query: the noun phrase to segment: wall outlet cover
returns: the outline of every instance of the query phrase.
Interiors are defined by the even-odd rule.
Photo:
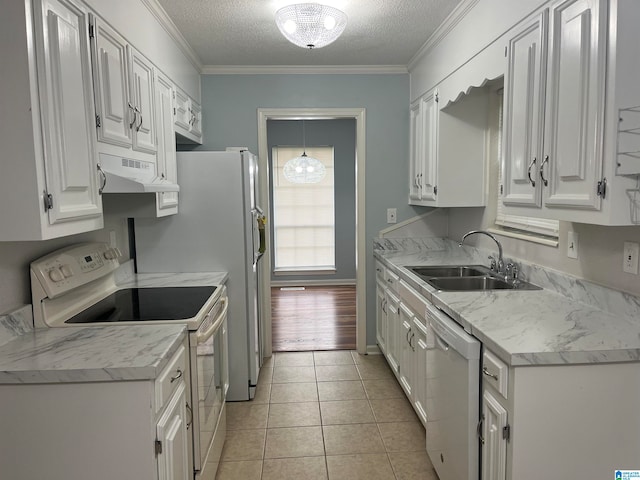
[[[638,275],[638,264],[640,249],[640,244],[633,242],[624,242],[623,255],[623,271],[627,273],[634,274]]]
[[[388,208],[387,211],[387,223],[390,224],[395,224],[397,221],[397,209],[395,208]]]

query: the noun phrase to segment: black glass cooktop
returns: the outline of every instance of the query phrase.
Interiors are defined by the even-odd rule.
[[[217,288],[213,286],[204,286],[202,287],[168,287],[123,289],[116,292],[71,318],[64,323],[86,323],[109,322],[174,320],[187,319],[194,317]]]

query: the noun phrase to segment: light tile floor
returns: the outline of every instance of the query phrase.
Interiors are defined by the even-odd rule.
[[[278,352],[262,367],[255,399],[249,402],[231,402],[227,404],[227,438],[217,476],[217,480],[414,480],[438,480],[425,450],[425,431],[382,355],[363,356],[347,351],[313,352]]]

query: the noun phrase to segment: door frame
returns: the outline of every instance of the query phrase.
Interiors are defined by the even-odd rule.
[[[257,112],[258,122],[258,157],[260,196],[260,204],[266,212],[270,212],[269,195],[269,161],[267,135],[267,120],[307,120],[352,118],[356,120],[356,268],[356,346],[358,353],[365,354],[367,349],[366,334],[366,246],[365,211],[365,157],[366,145],[365,108],[259,108]],[[269,339],[263,345],[263,351],[266,358],[272,355],[271,290],[271,274],[272,262],[270,249],[268,247],[263,256],[259,279],[260,315],[263,339]],[[266,229],[267,245],[271,242],[270,229]]]

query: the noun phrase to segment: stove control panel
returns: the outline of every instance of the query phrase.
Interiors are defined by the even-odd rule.
[[[117,269],[119,265],[118,259],[121,255],[119,250],[103,243],[86,243],[64,248],[43,257],[31,263],[32,290],[34,286],[36,280],[49,298],[53,298],[105,276]]]

